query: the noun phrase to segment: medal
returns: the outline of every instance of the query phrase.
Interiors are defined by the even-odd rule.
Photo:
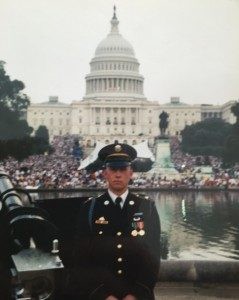
[[[133,219],[132,226],[134,230],[132,232],[131,230],[131,235],[136,237],[137,235],[144,236],[145,234],[143,217],[143,213],[141,212],[137,213],[136,212],[133,216]]]
[[[142,221],[138,222],[137,221],[137,226],[140,230],[144,228],[144,222]]]
[[[141,229],[138,234],[141,236],[144,236],[145,234],[145,230]]]

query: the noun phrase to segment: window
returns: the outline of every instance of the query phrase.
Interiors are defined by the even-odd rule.
[[[96,116],[96,119],[95,124],[100,125],[100,117],[98,116]]]

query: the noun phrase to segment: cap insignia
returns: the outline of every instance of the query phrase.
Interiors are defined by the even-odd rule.
[[[122,149],[121,145],[116,145],[114,148],[116,152],[120,152]]]

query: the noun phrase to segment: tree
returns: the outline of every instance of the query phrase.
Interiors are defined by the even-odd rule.
[[[231,112],[235,115],[236,119],[236,123],[239,124],[239,102],[236,102],[231,108]]]
[[[231,112],[235,115],[236,119],[236,123],[234,124],[233,124],[231,132],[229,136],[227,137],[225,147],[224,154],[223,158],[225,163],[234,164],[232,163],[239,162],[239,102],[236,102],[231,108]]]
[[[21,92],[25,87],[23,82],[15,79],[16,80],[11,80],[9,76],[7,75],[5,70],[4,68],[5,62],[1,61],[0,62],[0,103],[1,107],[6,107],[10,109],[10,110],[18,113],[19,114],[24,110],[26,110],[30,103],[30,101],[26,94],[24,94]]]
[[[39,129],[39,137],[29,137],[33,130],[30,126],[29,128],[27,121],[21,118],[22,114],[27,108],[30,102],[27,96],[22,93],[24,86],[23,82],[16,80],[11,80],[4,68],[4,62],[0,60],[0,159],[3,159],[9,156],[12,156],[19,160],[20,160],[32,154],[39,153],[44,153],[49,147],[48,140],[49,142],[49,136],[45,129]]]
[[[24,84],[18,80],[11,80],[7,74],[4,68],[4,62],[0,61],[0,140],[4,140],[19,139],[29,136],[32,132],[32,128],[28,126],[26,120],[22,120],[21,117],[22,112],[27,109],[30,102],[27,96],[21,92],[24,88]]]
[[[49,139],[49,133],[47,127],[43,125],[40,125],[36,131],[35,134],[35,138],[37,142],[36,149],[36,153],[43,153],[50,150]]]
[[[207,120],[199,122],[190,126],[186,126],[182,133],[182,149],[186,152],[196,155],[209,155],[222,156],[224,151],[224,146],[227,138],[231,132],[232,128],[232,125],[228,123],[221,119],[207,119]]]
[[[35,137],[40,138],[41,138],[47,142],[48,144],[49,140],[49,133],[47,127],[43,125],[40,125],[36,131],[35,133]]]

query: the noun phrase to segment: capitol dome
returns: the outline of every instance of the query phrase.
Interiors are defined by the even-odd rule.
[[[96,49],[95,54],[95,56],[116,55],[121,54],[119,55],[133,56],[134,58],[134,51],[132,45],[125,39],[119,34],[111,34],[111,33],[103,40],[102,40]]]
[[[121,34],[119,34],[118,27],[119,22],[117,19],[115,12],[114,11],[114,15],[111,21],[111,31],[106,38],[101,41],[96,49],[95,54],[95,56],[103,56],[108,55],[106,56],[113,55],[120,55],[133,56],[135,55],[134,50],[132,46],[127,40],[123,38]]]
[[[119,33],[118,26],[119,22],[116,15],[116,9],[114,5],[114,13],[111,22],[111,30],[107,37],[101,41],[97,47],[93,58],[90,63],[91,69],[90,74],[86,75],[86,94],[84,98],[103,98],[112,97],[145,99],[143,92],[143,83],[144,79],[142,75],[139,74],[139,63],[135,56],[134,50],[131,44]]]

